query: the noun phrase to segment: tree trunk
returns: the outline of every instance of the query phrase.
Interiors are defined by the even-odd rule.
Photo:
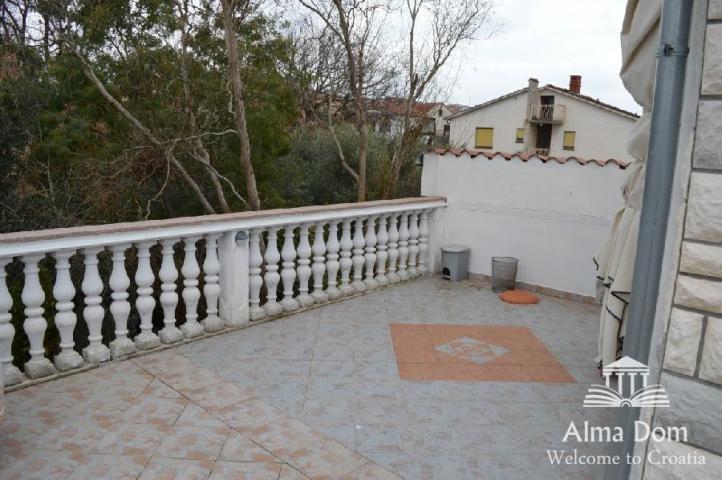
[[[223,12],[223,21],[228,61],[228,71],[232,92],[234,113],[237,133],[240,141],[240,163],[246,178],[247,198],[251,210],[260,210],[261,206],[253,167],[251,161],[251,150],[247,127],[243,94],[243,84],[240,78],[238,45],[233,17],[233,0],[220,0]]]

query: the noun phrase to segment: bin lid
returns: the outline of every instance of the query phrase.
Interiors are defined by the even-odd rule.
[[[468,251],[469,251],[469,247],[457,244],[452,244],[450,245],[446,245],[441,247],[442,252],[453,253],[462,253]]]

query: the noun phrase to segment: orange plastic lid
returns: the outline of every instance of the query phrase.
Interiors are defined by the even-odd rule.
[[[500,293],[499,297],[502,301],[513,304],[534,304],[538,303],[539,299],[537,296],[530,292],[522,290],[510,290]]]

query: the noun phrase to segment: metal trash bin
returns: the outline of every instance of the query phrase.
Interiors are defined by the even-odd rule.
[[[450,245],[441,247],[441,270],[442,278],[452,281],[460,281],[468,278],[468,271],[470,252],[470,248],[460,245]]]
[[[515,289],[515,282],[517,271],[518,259],[513,257],[492,257],[492,290],[497,293]]]

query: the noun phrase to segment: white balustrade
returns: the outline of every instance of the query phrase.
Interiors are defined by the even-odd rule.
[[[6,387],[63,371],[78,369],[86,362],[93,364],[130,355],[139,350],[148,350],[238,326],[231,321],[235,316],[257,320],[373,289],[429,271],[429,213],[445,204],[442,198],[426,198],[332,207],[270,212],[237,213],[205,219],[156,221],[151,225],[113,230],[113,226],[81,227],[69,236],[44,232],[33,240],[33,231],[12,239],[13,234],[0,234],[0,366]],[[54,345],[48,345],[42,278],[53,278],[52,272],[44,272],[47,255],[54,257],[54,323],[61,339]],[[8,276],[21,273],[8,267],[17,258],[23,262],[21,303],[25,306],[23,322],[12,320],[13,297]],[[12,345],[18,333],[13,326],[20,324],[29,345],[30,360],[24,365],[24,375],[13,364]],[[73,258],[83,259],[82,297],[77,297],[72,275]],[[80,311],[88,331],[81,357],[76,350],[78,316]],[[135,309],[140,320],[140,332],[129,332],[130,297],[135,294]],[[114,322],[114,338],[106,344],[103,340],[103,323],[106,317]],[[106,260],[106,248],[113,263],[108,279],[101,278],[99,260]],[[158,306],[162,309],[163,327],[154,333],[154,314]],[[125,263],[132,261],[137,250],[137,268],[132,281]],[[174,248],[183,244],[183,265],[176,263]],[[184,303],[185,319],[175,318],[180,297]],[[202,265],[198,260],[198,245],[205,248]],[[206,312],[198,312],[202,294],[205,300]],[[54,358],[46,358],[46,348],[58,352]],[[77,307],[75,297],[82,298],[83,304]],[[223,306],[223,319],[219,317],[219,305]],[[283,231],[281,251],[278,232]],[[236,255],[226,255],[230,250],[238,250]],[[280,282],[284,291],[279,301]],[[110,298],[102,296],[107,287]],[[179,293],[179,274],[183,285]]]
[[[280,254],[277,247],[277,233],[280,228],[273,227],[268,230],[267,239],[267,245],[264,259],[266,264],[266,272],[264,277],[267,293],[267,301],[264,307],[265,313],[269,316],[274,316],[279,314],[283,311],[282,307],[277,301],[277,290],[280,279],[278,262],[280,261]]]
[[[159,277],[162,282],[160,300],[164,315],[164,328],[159,331],[159,336],[162,343],[168,344],[180,341],[183,337],[182,331],[176,326],[175,311],[179,300],[177,292],[176,281],[178,277],[178,273],[174,259],[174,251],[175,239],[162,240],[162,261],[159,273]]]
[[[326,245],[326,258],[327,286],[326,293],[330,299],[336,299],[342,297],[342,292],[337,288],[338,282],[339,260],[339,254],[340,246],[338,238],[338,221],[333,221],[329,223],[328,232],[328,237]]]
[[[427,273],[429,269],[428,264],[428,240],[429,233],[428,216],[429,212],[426,210],[422,210],[420,215],[419,232],[419,259],[418,263],[419,267],[419,272],[423,275]]]
[[[417,277],[419,273],[417,267],[417,263],[419,252],[419,239],[418,216],[418,212],[414,212],[409,215],[410,224],[409,227],[409,253],[408,272],[410,277]]]
[[[389,281],[393,284],[401,281],[401,279],[397,273],[397,262],[399,255],[398,247],[399,235],[397,224],[399,215],[393,214],[389,216],[388,247],[388,266],[387,268]]]
[[[137,243],[138,257],[138,267],[135,277],[137,288],[136,308],[140,318],[140,332],[134,339],[134,343],[139,350],[146,350],[154,348],[160,345],[160,340],[153,330],[152,318],[156,303],[153,294],[153,285],[155,278],[150,261],[151,253],[150,248],[157,242],[151,241]]]
[[[0,258],[0,368],[2,372],[5,386],[11,386],[22,382],[24,377],[17,367],[13,366],[12,344],[15,333],[15,329],[10,322],[12,317],[10,312],[13,304],[13,300],[8,289],[6,281],[6,266],[11,262],[11,258]]]
[[[296,257],[296,250],[294,244],[294,235],[295,225],[290,225],[284,228],[284,241],[281,253],[282,265],[281,277],[283,285],[283,293],[284,297],[281,303],[284,312],[290,312],[299,308],[299,303],[293,298],[294,292],[293,288],[296,277],[295,261]]]
[[[406,213],[402,213],[399,218],[400,225],[399,228],[399,254],[398,275],[401,280],[406,280],[410,278],[410,275],[407,269],[408,264],[407,263],[409,255],[409,230],[408,225],[409,215]]]
[[[89,334],[88,338],[89,344],[83,350],[83,357],[87,363],[97,363],[109,360],[110,356],[109,350],[102,342],[102,324],[105,314],[105,310],[102,305],[102,301],[103,283],[98,270],[98,254],[104,249],[100,248],[87,248],[83,250],[85,268],[85,272],[81,287],[85,297],[85,306],[83,310],[83,317],[88,327]]]
[[[365,277],[364,284],[370,289],[378,288],[378,284],[374,278],[374,272],[376,261],[376,249],[377,239],[375,229],[376,217],[368,217],[366,224],[365,247]]]
[[[300,228],[299,237],[299,243],[297,251],[298,255],[298,263],[297,272],[299,283],[299,294],[296,300],[301,307],[308,307],[314,304],[314,299],[309,293],[309,280],[313,271],[310,266],[311,262],[310,258],[312,254],[312,250],[309,241],[309,224],[302,224]]]
[[[314,289],[311,294],[316,303],[322,303],[328,301],[328,296],[324,291],[323,284],[323,280],[326,268],[325,261],[325,256],[326,248],[324,240],[324,232],[323,223],[316,223],[314,230],[314,240],[312,248],[313,258],[312,270],[314,282]]]
[[[56,277],[53,292],[56,304],[55,324],[59,332],[61,352],[55,356],[54,363],[57,369],[61,371],[71,370],[84,364],[82,358],[74,349],[74,331],[77,321],[77,317],[73,309],[73,301],[76,291],[71,279],[69,259],[75,254],[75,250],[64,250],[55,253],[56,265]]]
[[[192,236],[183,238],[184,246],[184,261],[181,270],[184,287],[182,294],[186,312],[186,321],[180,327],[185,338],[194,338],[204,333],[204,327],[198,321],[198,305],[201,295],[200,291],[198,287],[199,283],[200,268],[196,256],[196,245],[200,238],[199,236]]]
[[[255,321],[262,319],[265,315],[265,311],[260,305],[260,293],[263,283],[263,279],[261,275],[262,269],[263,259],[260,248],[260,236],[262,231],[255,229],[250,231],[249,242],[249,314],[250,320]]]
[[[129,296],[128,289],[130,286],[130,280],[127,274],[125,266],[125,251],[131,247],[130,243],[126,244],[115,245],[111,248],[112,254],[113,269],[109,281],[109,285],[112,291],[111,295],[112,301],[110,308],[115,324],[115,338],[110,344],[110,354],[113,359],[120,358],[128,355],[136,351],[135,345],[132,340],[128,338],[128,328],[127,324],[131,309],[130,304],[128,301]]]
[[[201,322],[206,332],[210,333],[222,330],[225,326],[223,320],[219,317],[218,312],[219,298],[221,291],[219,283],[219,275],[221,267],[218,256],[218,252],[217,245],[220,234],[209,234],[204,236],[206,244],[206,256],[203,264],[204,280],[205,282],[203,291],[206,301],[206,318]]]
[[[376,281],[379,286],[384,286],[389,284],[389,280],[386,274],[386,263],[388,256],[388,243],[387,222],[388,218],[385,214],[379,217],[379,224],[377,236],[376,267],[376,274],[377,272]]]
[[[354,290],[350,283],[350,277],[351,269],[353,264],[351,256],[352,255],[353,243],[351,235],[351,227],[352,219],[343,219],[342,232],[340,243],[341,250],[340,253],[341,285],[340,290],[343,295],[349,295],[353,294]]]
[[[364,219],[358,217],[355,221],[355,226],[353,240],[353,255],[352,259],[353,265],[353,281],[351,285],[353,288],[355,293],[360,293],[366,291],[367,287],[363,280],[363,269],[365,262],[364,252],[365,240],[363,230]]]

